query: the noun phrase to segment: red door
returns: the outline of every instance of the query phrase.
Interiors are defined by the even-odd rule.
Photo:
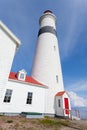
[[[65,110],[65,114],[69,114],[69,103],[68,98],[64,98]]]

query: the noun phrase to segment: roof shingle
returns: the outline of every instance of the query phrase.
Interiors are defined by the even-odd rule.
[[[60,92],[59,92],[55,95],[58,96],[62,96],[65,92],[66,91],[62,91]]]
[[[32,77],[30,76],[26,76],[26,77],[25,81],[20,80],[21,82],[28,83],[35,85],[45,86],[47,85],[44,85],[36,80]],[[13,72],[10,72],[9,77],[9,79],[12,79],[16,81],[19,81],[17,77],[17,73]]]

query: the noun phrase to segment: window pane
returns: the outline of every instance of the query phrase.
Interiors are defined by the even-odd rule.
[[[20,75],[20,79],[24,79],[24,73],[21,73]]]
[[[58,106],[61,107],[61,103],[59,98],[58,101]]]
[[[29,92],[28,93],[26,104],[32,104],[32,94],[33,93]]]
[[[56,75],[56,81],[58,84],[58,75]]]
[[[56,51],[56,46],[54,44],[54,51]]]
[[[10,102],[12,94],[12,90],[8,89],[7,88],[5,95],[3,103],[4,102]]]

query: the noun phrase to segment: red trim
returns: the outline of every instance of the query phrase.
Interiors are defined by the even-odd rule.
[[[36,80],[30,76],[26,76],[26,77],[25,81],[23,81],[21,82],[30,83],[36,85],[46,86]],[[17,73],[14,72],[10,72],[9,79],[17,80],[18,82]]]
[[[62,91],[60,92],[59,92],[55,95],[58,96],[62,96],[65,92],[66,91]]]

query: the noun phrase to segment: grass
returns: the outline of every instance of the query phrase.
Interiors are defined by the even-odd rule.
[[[82,130],[87,130],[87,125],[81,124],[77,124],[78,123],[78,122],[66,119],[62,119],[54,118],[47,117],[40,119],[29,119],[19,116],[14,117],[4,116],[0,116],[0,130],[59,130],[67,126],[68,128],[69,126],[69,129],[73,127],[78,127],[76,126],[79,125],[78,126],[81,130],[82,127]]]
[[[17,123],[13,126],[17,129],[19,127],[19,123]]]
[[[29,128],[25,129],[27,130],[33,130],[33,128],[31,127]]]
[[[13,123],[13,120],[8,120],[5,122],[9,123]]]
[[[80,127],[84,129],[82,130],[87,130],[87,126],[82,126]]]
[[[0,128],[0,130],[3,130],[3,128]]]
[[[44,125],[45,126],[50,126],[50,127],[54,126],[61,127],[63,125],[64,126],[68,126],[69,125],[69,121],[67,120],[60,120],[53,118],[43,118],[45,119],[41,119],[40,118],[39,123]]]
[[[26,118],[24,118],[19,121],[24,124],[25,122],[26,124]]]

